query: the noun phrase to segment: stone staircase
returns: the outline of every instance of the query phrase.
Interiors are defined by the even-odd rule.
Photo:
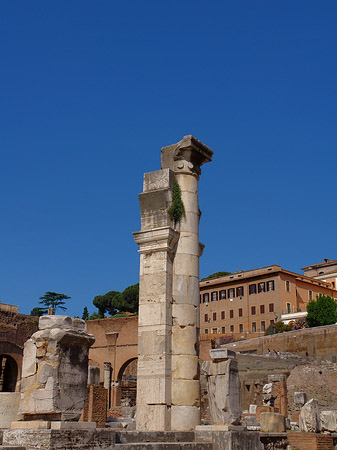
[[[126,431],[116,431],[116,440],[115,449],[118,450],[213,450],[213,444],[210,442],[199,442],[195,440],[195,434],[193,431],[189,432],[172,432],[168,431],[156,432]]]

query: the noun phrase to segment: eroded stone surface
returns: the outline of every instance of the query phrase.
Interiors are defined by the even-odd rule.
[[[205,373],[207,378],[208,393],[209,407],[212,423],[218,423],[238,425],[240,423],[242,410],[241,409],[241,390],[237,364],[237,360],[232,358],[225,361],[216,362],[210,361],[205,361],[202,365],[202,373]]]
[[[213,151],[192,136],[185,136],[179,143],[162,148],[161,170],[144,174],[143,192],[139,196],[141,212],[141,231],[134,233],[135,242],[139,245],[140,263],[138,349],[139,353],[137,379],[137,430],[192,430],[200,420],[200,398],[198,361],[199,305],[199,257],[201,253],[199,239],[199,227],[198,180],[201,172],[200,166],[212,159]],[[174,182],[178,183],[185,210],[180,222],[175,223],[168,212],[172,202],[172,191]]]
[[[42,328],[31,336],[25,345],[23,363],[23,376],[21,382],[21,396],[19,413],[24,415],[25,420],[35,419],[62,420],[78,420],[84,405],[87,387],[88,367],[88,350],[94,341],[94,336],[86,334],[84,321],[66,316],[42,316],[39,324]]]
[[[337,411],[321,411],[320,415],[321,431],[325,431],[337,433]]]
[[[299,419],[299,425],[300,431],[307,432],[311,432],[315,433],[320,431],[321,428],[320,423],[319,405],[317,400],[311,399],[302,407],[300,412]]]

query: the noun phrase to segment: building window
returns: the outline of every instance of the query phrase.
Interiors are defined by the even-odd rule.
[[[216,312],[213,312],[213,321],[216,321]]]
[[[230,310],[230,318],[234,318],[234,310]]]
[[[233,333],[234,333],[234,325],[231,325],[230,328],[230,332]]]
[[[272,318],[270,321],[270,325],[274,325],[274,320]]]
[[[251,313],[252,315],[256,315],[256,308],[257,307],[253,306],[251,308]]]
[[[269,312],[274,312],[274,305],[275,304],[271,303],[269,305]]]
[[[228,290],[228,298],[230,299],[235,297],[235,289],[233,288],[229,289]]]
[[[332,286],[335,290],[335,281],[332,281]]]
[[[249,294],[252,295],[252,294],[256,294],[256,284],[252,284],[250,285],[249,286]]]
[[[221,319],[224,320],[225,320],[225,311],[221,311]]]
[[[264,333],[265,329],[265,321],[261,321],[261,331],[263,331]]]
[[[243,333],[243,324],[239,324],[239,332],[242,333]]]
[[[215,291],[211,293],[211,301],[217,301],[218,299],[218,293],[219,292]]]
[[[265,313],[265,305],[260,305],[260,313],[263,314]]]
[[[218,330],[217,328],[213,328],[212,331],[213,334],[217,334]]]
[[[237,287],[236,290],[236,296],[238,297],[242,297],[244,294],[244,290],[243,286],[239,286],[241,287]]]
[[[291,313],[291,304],[289,303],[286,304],[287,309],[287,313]]]
[[[290,292],[290,281],[288,280],[287,279],[285,283],[286,287],[286,291],[289,292]]]
[[[256,322],[252,322],[252,332],[256,332]]]
[[[220,299],[223,300],[221,299],[226,299],[226,290],[221,290],[220,293]]]
[[[204,321],[207,322],[208,322],[208,314],[205,314],[204,317]]]
[[[274,280],[270,280],[272,281],[268,281],[267,284],[267,291],[274,291],[275,289],[274,284]]]
[[[205,293],[204,295],[203,293],[203,301],[204,303],[208,303],[209,301],[209,293]]]
[[[308,296],[309,300],[313,300],[313,291],[311,290],[308,291]]]
[[[242,307],[241,309],[240,307],[238,313],[239,311],[239,317],[242,317],[243,313]]]
[[[225,334],[225,327],[222,327],[222,334]]]
[[[265,282],[262,282],[258,283],[258,293],[266,292],[265,291]]]

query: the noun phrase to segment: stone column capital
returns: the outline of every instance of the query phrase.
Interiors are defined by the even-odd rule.
[[[161,153],[161,169],[169,168],[176,174],[187,174],[199,177],[201,173],[200,166],[212,160],[213,150],[191,135],[187,135],[178,143],[162,148]]]
[[[176,244],[179,238],[179,232],[170,227],[161,227],[147,231],[142,231],[134,232],[133,234],[135,241],[139,246],[141,248],[137,251],[140,253],[149,253],[162,251],[166,251],[169,253],[174,253],[176,248]]]

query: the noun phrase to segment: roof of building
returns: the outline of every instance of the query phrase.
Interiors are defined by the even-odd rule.
[[[322,267],[327,267],[331,265],[337,265],[337,260],[332,260],[325,258],[324,257],[324,262],[319,263],[306,266],[300,269],[303,270],[316,269]]]
[[[204,288],[210,285],[214,285],[227,283],[231,283],[250,278],[255,278],[261,276],[265,276],[271,274],[279,273],[281,272],[293,276],[298,280],[306,282],[320,286],[331,288],[330,284],[324,281],[315,279],[304,275],[293,272],[283,269],[278,265],[272,265],[264,267],[250,270],[246,271],[237,271],[232,274],[221,276],[217,278],[207,279],[200,282],[200,287]]]

